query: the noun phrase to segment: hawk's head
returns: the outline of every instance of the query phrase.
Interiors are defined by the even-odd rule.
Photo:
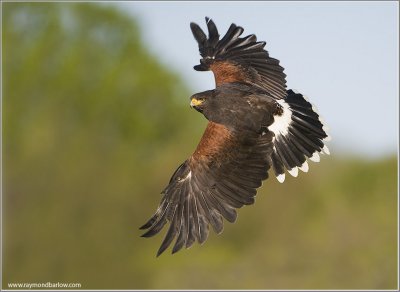
[[[204,111],[208,108],[209,100],[212,94],[211,91],[207,91],[195,94],[190,97],[190,106],[199,112],[204,114]]]

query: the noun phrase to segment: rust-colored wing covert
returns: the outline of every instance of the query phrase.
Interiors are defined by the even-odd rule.
[[[286,95],[286,83],[284,70],[279,64],[278,60],[270,57],[267,51],[264,49],[266,42],[258,42],[254,34],[244,37],[240,37],[243,32],[243,28],[232,23],[223,39],[219,39],[219,34],[215,24],[212,20],[206,17],[206,21],[209,34],[208,38],[199,26],[195,23],[190,24],[192,32],[199,46],[199,50],[202,57],[200,64],[195,66],[194,69],[200,71],[213,71],[215,78],[216,86],[226,83],[237,82],[246,83],[260,87],[266,90],[276,99],[283,99]]]

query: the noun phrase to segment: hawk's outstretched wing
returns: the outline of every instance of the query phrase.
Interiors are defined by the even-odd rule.
[[[239,82],[246,83],[260,87],[267,91],[276,99],[283,99],[286,95],[286,81],[283,67],[280,66],[278,60],[270,57],[268,53],[264,48],[266,44],[264,41],[258,42],[256,36],[252,34],[245,37],[240,37],[244,29],[232,23],[224,37],[220,39],[216,26],[212,20],[206,17],[206,20],[209,34],[208,38],[199,26],[195,23],[191,23],[191,29],[195,38],[198,43],[201,56],[200,65],[196,65],[194,69],[200,71],[213,71],[217,86],[224,83]]]
[[[223,217],[230,222],[234,222],[237,216],[235,208],[254,203],[254,198],[257,189],[268,176],[267,172],[270,167],[269,159],[272,149],[272,133],[261,136],[252,132],[237,132],[229,130],[224,126],[210,121],[194,154],[176,170],[169,183],[162,193],[161,202],[156,212],[152,217],[141,229],[148,229],[143,237],[149,237],[158,233],[169,220],[170,226],[157,254],[159,255],[176,239],[172,252],[177,252],[184,246],[188,249],[196,240],[201,244],[208,238],[209,225],[211,225],[216,233],[221,233],[223,228]]]

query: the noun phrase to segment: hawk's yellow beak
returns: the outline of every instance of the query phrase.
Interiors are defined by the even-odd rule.
[[[191,98],[190,106],[192,107],[201,105],[204,101],[205,100],[201,100],[194,98],[192,100]]]

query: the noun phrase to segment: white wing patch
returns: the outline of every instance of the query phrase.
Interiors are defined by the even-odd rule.
[[[320,161],[320,157],[318,153],[319,152],[314,152],[313,154],[309,159],[314,162],[318,162]]]
[[[299,168],[295,167],[287,171],[294,177],[297,177],[298,175],[298,169]]]
[[[279,182],[282,183],[285,181],[285,173],[281,174],[280,174],[276,177]]]
[[[289,104],[283,100],[277,100],[277,103],[281,106],[283,110],[283,114],[281,115],[275,115],[274,117],[274,121],[268,128],[268,130],[274,132],[275,136],[279,134],[286,135],[288,134],[288,129],[292,120],[291,118],[292,114],[292,112],[289,107]]]
[[[326,142],[331,141],[331,137],[328,133],[327,135],[328,136],[324,138],[324,139],[322,140]]]
[[[307,160],[299,167],[300,170],[306,173],[307,171],[308,173],[309,167]]]
[[[330,153],[329,149],[325,144],[322,150],[325,154],[330,155]]]

